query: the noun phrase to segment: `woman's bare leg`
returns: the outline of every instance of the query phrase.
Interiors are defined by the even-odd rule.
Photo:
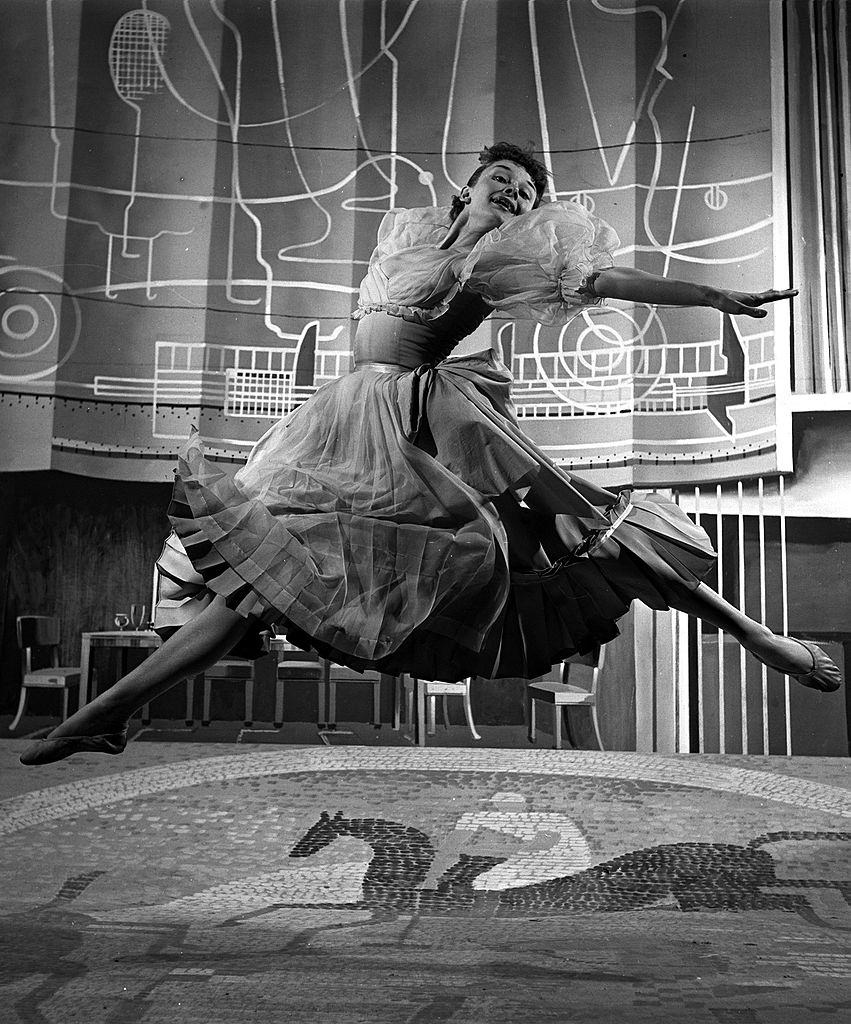
[[[705,584],[701,583],[693,590],[682,585],[669,598],[672,607],[712,624],[733,636],[742,646],[759,660],[787,674],[794,675],[808,672],[813,666],[813,656],[798,642],[787,637],[776,635],[766,626],[748,617]]]
[[[201,673],[230,651],[233,647],[257,623],[228,608],[221,597],[216,597],[198,616],[183,626],[138,666],[51,732],[50,739],[65,736],[88,736],[122,731],[134,711],[185,679]]]

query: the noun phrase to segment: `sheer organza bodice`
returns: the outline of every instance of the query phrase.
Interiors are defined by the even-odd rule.
[[[536,318],[543,322],[568,321],[585,307],[600,302],[589,286],[591,276],[612,263],[612,250],[618,243],[616,233],[606,224],[570,202],[547,205],[487,233],[472,246],[444,245],[451,222],[447,208],[391,209],[382,220],[377,245],[360,288],[353,365],[357,367],[372,362],[411,368],[440,362],[495,309],[518,318]]]
[[[557,202],[540,207],[484,234],[472,247],[453,245],[443,248],[451,223],[448,208],[391,209],[383,218],[367,274],[360,285],[357,319],[377,310],[425,323],[439,320],[454,308],[454,301],[461,291],[478,296],[491,308],[514,318],[537,320],[542,323],[566,323],[586,307],[600,302],[589,283],[597,272],[611,266],[619,241],[614,229],[573,202]]]

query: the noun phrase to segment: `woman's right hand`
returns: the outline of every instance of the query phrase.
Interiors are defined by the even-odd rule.
[[[745,315],[757,318],[762,318],[766,316],[768,311],[760,307],[767,303],[789,299],[799,294],[797,289],[770,290],[758,293],[749,293],[716,289],[712,289],[710,295],[710,305],[730,315]]]

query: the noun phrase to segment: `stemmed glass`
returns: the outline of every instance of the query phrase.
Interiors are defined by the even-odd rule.
[[[117,628],[123,631],[128,626],[130,619],[126,613],[116,613],[114,617],[114,622]]]
[[[147,609],[144,604],[132,604],[130,611],[130,622],[135,630],[140,629],[146,622],[146,613]]]

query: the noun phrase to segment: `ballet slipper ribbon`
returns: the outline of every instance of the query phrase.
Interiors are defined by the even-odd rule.
[[[600,538],[601,543],[611,537],[619,526],[627,517],[634,507],[632,501],[628,500],[620,513],[614,520],[609,528],[604,532]]]

